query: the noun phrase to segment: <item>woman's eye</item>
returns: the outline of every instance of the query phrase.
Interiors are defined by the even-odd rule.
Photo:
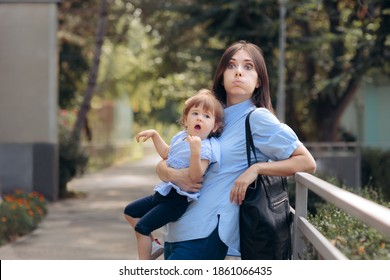
[[[235,65],[233,63],[229,63],[227,66],[228,69],[234,69]]]
[[[253,69],[253,65],[251,64],[247,64],[246,66],[245,64],[245,69],[248,70],[252,70]]]

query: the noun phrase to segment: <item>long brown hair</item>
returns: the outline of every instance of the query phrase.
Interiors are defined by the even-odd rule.
[[[239,41],[234,43],[227,48],[221,58],[217,68],[216,73],[214,77],[213,88],[214,93],[217,98],[221,102],[225,105],[227,104],[227,97],[226,91],[223,85],[223,75],[227,67],[229,62],[235,53],[241,50],[245,50],[249,55],[253,61],[256,72],[257,70],[260,86],[253,91],[252,100],[256,107],[263,107],[268,109],[272,112],[274,112],[271,101],[270,95],[269,84],[269,80],[266,66],[262,50],[258,46],[248,42],[244,41]]]

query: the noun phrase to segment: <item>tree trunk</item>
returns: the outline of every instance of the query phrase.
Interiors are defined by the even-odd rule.
[[[356,94],[358,83],[361,77],[361,74],[356,77],[350,79],[347,87],[343,93],[341,97],[338,98],[336,104],[333,106],[331,101],[323,102],[318,102],[315,107],[316,115],[316,124],[318,124],[318,134],[317,141],[332,142],[339,141],[339,130],[341,118],[347,107]]]
[[[337,138],[337,132],[338,126],[336,121],[334,117],[335,116],[333,112],[331,111],[335,109],[326,108],[328,109],[322,108],[318,108],[316,115],[316,119],[315,121],[317,128],[314,129],[318,132],[317,136],[317,140],[315,141],[326,142],[335,142]]]
[[[105,34],[106,28],[107,17],[108,9],[108,0],[101,0],[100,5],[99,17],[98,22],[96,33],[96,38],[95,51],[92,66],[89,75],[87,88],[84,95],[84,98],[77,116],[76,122],[72,132],[72,138],[79,143],[82,129],[85,127],[86,121],[86,117],[89,110],[91,101],[96,84],[100,61],[101,52]]]

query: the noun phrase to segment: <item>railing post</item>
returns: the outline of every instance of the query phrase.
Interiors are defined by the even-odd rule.
[[[308,189],[300,183],[297,179],[299,175],[298,172],[295,176],[296,186],[295,212],[294,223],[294,227],[293,250],[293,259],[296,260],[302,259],[305,248],[304,237],[302,233],[299,228],[299,217],[303,217],[306,218],[307,216]]]

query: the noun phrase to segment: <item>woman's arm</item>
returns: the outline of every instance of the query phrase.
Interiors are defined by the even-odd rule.
[[[300,145],[293,153],[289,158],[281,161],[263,162],[252,165],[255,170],[256,174],[260,174],[274,176],[291,176],[298,172],[303,172],[314,173],[316,169],[316,162],[311,154],[304,145]]]
[[[202,188],[202,184],[203,178],[200,179],[199,182],[193,182],[190,177],[188,168],[180,169],[176,169],[168,167],[166,163],[166,160],[162,160],[157,164],[156,168],[156,172],[160,179],[167,182],[169,181],[180,187],[183,191],[190,192],[198,192]]]
[[[260,162],[252,165],[243,173],[237,178],[231,191],[230,198],[231,201],[234,201],[240,205],[245,197],[246,191],[249,185],[256,180],[257,176],[261,174],[271,176],[289,176],[293,175],[297,172],[303,172],[314,173],[316,169],[316,163],[314,159],[311,154],[304,145],[300,145],[293,153],[288,159],[278,161],[266,162]]]

